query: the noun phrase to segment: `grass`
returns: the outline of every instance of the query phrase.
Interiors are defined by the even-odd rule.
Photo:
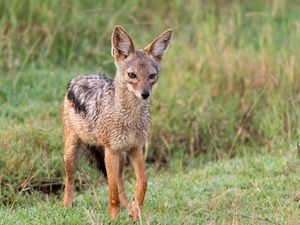
[[[294,195],[299,189],[300,175],[300,165],[295,152],[291,149],[285,157],[262,155],[258,157],[244,157],[237,159],[224,160],[219,162],[210,163],[193,169],[189,169],[185,172],[181,171],[175,173],[167,171],[156,174],[152,169],[148,169],[149,177],[149,188],[141,224],[274,224],[297,224],[300,219],[300,203]],[[71,210],[63,207],[61,200],[53,195],[45,196],[38,193],[31,195],[20,195],[14,205],[9,207],[2,207],[0,214],[0,224],[13,224],[17,221],[21,224],[110,224],[107,206],[107,190],[103,182],[96,182],[83,192],[76,193],[75,204]],[[123,208],[118,222],[112,224],[128,224],[127,213]],[[132,190],[134,180],[127,181],[127,190]]]
[[[0,223],[12,223],[15,218],[20,218],[20,223],[40,222],[46,216],[52,224],[64,214],[70,223],[83,220],[93,224],[94,217],[103,222],[107,221],[105,188],[98,189],[98,176],[83,162],[77,177],[79,192],[78,201],[82,201],[72,210],[63,209],[58,200],[52,195],[46,197],[35,190],[29,197],[25,194],[39,185],[55,181],[62,184],[64,174],[62,162],[63,140],[60,116],[61,104],[68,80],[78,75],[101,71],[113,78],[114,70],[113,60],[110,54],[110,34],[116,24],[123,25],[132,36],[138,47],[143,47],[165,29],[172,26],[174,33],[173,39],[162,65],[161,75],[153,97],[152,111],[153,121],[151,136],[145,152],[151,187],[148,194],[144,220],[154,223],[171,223],[172,218],[177,223],[210,223],[269,223],[266,218],[276,223],[296,223],[299,212],[298,202],[292,201],[292,194],[297,188],[299,179],[296,170],[288,176],[282,175],[283,168],[288,167],[300,134],[299,86],[300,80],[300,67],[299,58],[300,40],[299,3],[293,0],[259,1],[230,1],[226,0],[210,1],[165,1],[159,4],[154,2],[130,0],[125,3],[109,1],[51,1],[37,2],[32,0],[20,1],[0,1],[0,200],[1,212],[7,220]],[[210,187],[210,178],[204,171],[212,171],[220,166],[213,177],[220,192]],[[233,164],[245,171],[250,170],[248,175],[230,173]],[[172,197],[168,190],[171,186],[181,199]],[[212,211],[204,206],[211,198],[214,203]],[[104,200],[99,203],[90,195],[94,192]],[[189,211],[185,198],[192,200],[190,207],[197,212]],[[40,207],[47,213],[53,209],[53,216],[44,214]],[[294,154],[293,165],[299,166]],[[120,220],[126,221],[124,213]],[[127,179],[132,179],[130,172]]]

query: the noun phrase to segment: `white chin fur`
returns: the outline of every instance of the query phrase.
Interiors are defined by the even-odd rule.
[[[131,85],[127,84],[128,90],[134,94],[139,100],[145,101],[146,100],[142,98],[141,93],[142,92],[138,92],[134,90],[133,89]],[[149,95],[148,100],[150,97]]]
[[[145,101],[149,99],[150,99],[151,95],[151,92],[150,95],[147,99],[143,99],[142,95],[141,97],[141,92],[138,92],[134,90],[133,89],[131,85],[127,84],[128,90],[133,93],[134,93],[135,96],[140,100]]]

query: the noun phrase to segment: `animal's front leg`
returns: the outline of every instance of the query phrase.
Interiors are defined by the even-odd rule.
[[[113,149],[105,148],[105,164],[107,172],[108,183],[109,201],[109,209],[110,215],[112,219],[116,219],[118,217],[120,205],[119,195],[118,188],[118,184],[119,164],[119,159],[120,157],[118,153],[115,153],[111,150]]]
[[[118,185],[119,197],[122,205],[128,210],[129,210],[130,206],[127,195],[125,191],[124,173],[125,166],[126,160],[126,155],[125,153],[121,153],[120,156],[119,172],[118,177]]]
[[[129,157],[135,173],[136,179],[135,195],[134,193],[135,198],[133,202],[131,204],[131,216],[133,220],[135,220],[139,219],[140,215],[140,211],[143,205],[145,195],[147,188],[147,180],[144,168],[144,164],[143,153],[142,147],[140,147],[131,151],[130,151],[128,155]]]

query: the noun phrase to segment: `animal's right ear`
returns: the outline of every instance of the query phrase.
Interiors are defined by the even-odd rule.
[[[113,31],[111,40],[112,44],[112,47],[111,52],[112,56],[116,58],[117,59],[121,58],[125,58],[131,53],[135,51],[135,48],[132,40],[127,32],[120,26],[116,26]]]

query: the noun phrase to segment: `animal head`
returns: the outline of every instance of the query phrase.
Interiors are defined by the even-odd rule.
[[[138,99],[142,100],[146,100],[151,96],[152,90],[153,85],[157,82],[159,76],[160,64],[164,54],[168,47],[171,39],[172,34],[172,30],[170,29],[167,30],[160,35],[146,47],[142,49],[136,49],[132,40],[128,33],[120,26],[116,26],[112,34],[112,48],[111,52],[115,60],[115,64],[117,68],[117,79],[121,80],[122,83],[125,84],[129,91],[133,92]]]

